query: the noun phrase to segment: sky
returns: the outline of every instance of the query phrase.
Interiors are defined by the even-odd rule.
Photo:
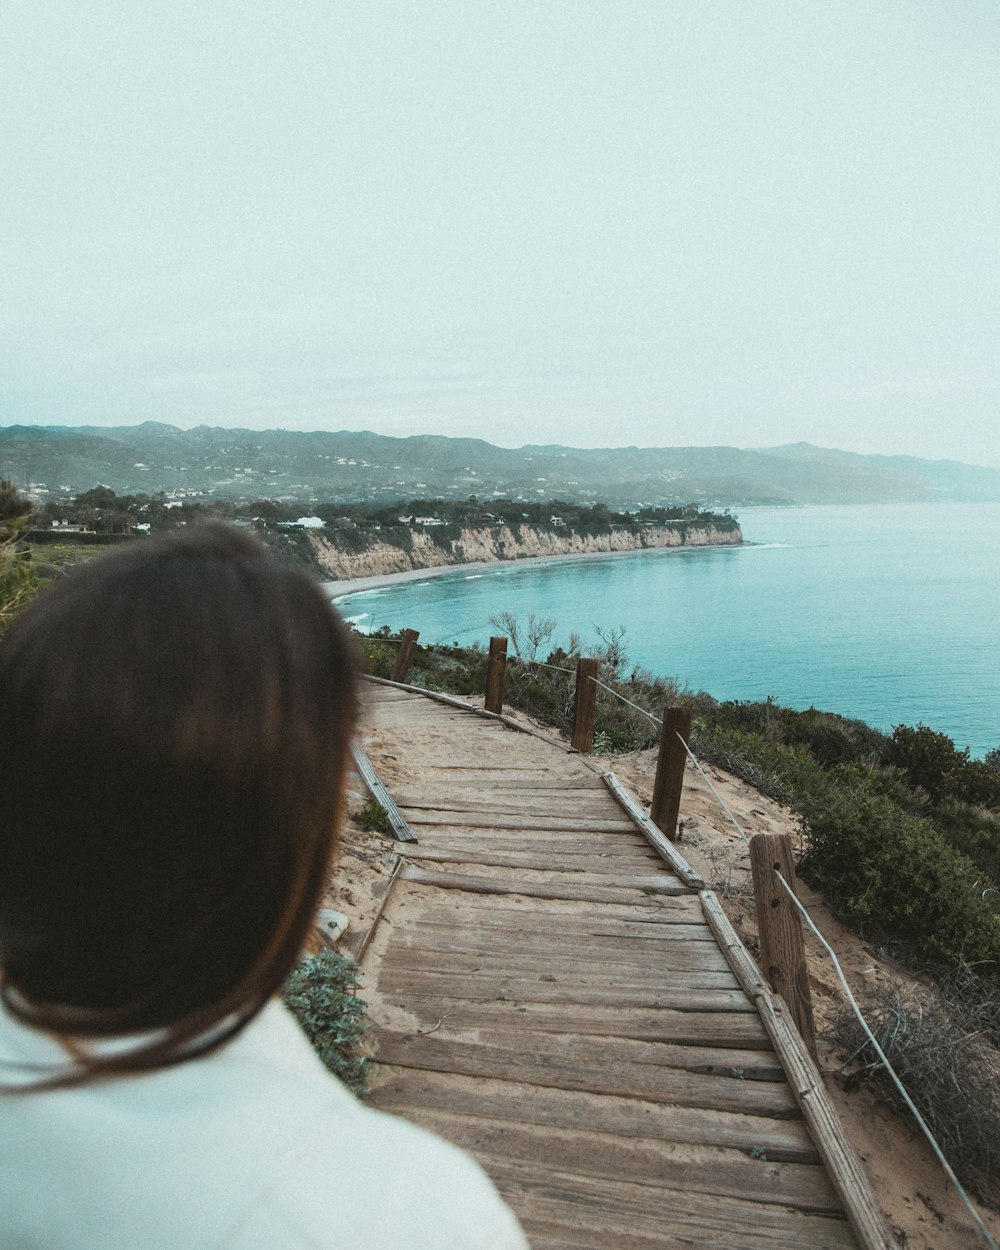
[[[907,454],[1000,465],[1000,5],[983,0],[317,0],[0,0],[0,425],[168,423],[482,437],[497,444],[770,446],[803,440],[865,453]]]

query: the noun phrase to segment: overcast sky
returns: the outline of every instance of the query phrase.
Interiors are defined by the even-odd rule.
[[[766,446],[800,440],[865,452],[907,453],[1000,465],[1000,6],[990,0],[323,0],[0,0],[0,425],[176,423],[472,435],[500,443]]]

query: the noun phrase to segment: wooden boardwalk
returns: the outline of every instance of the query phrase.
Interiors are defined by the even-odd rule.
[[[712,919],[712,897],[665,863],[594,770],[581,757],[503,724],[395,687],[375,686],[366,721],[370,757],[393,773],[387,788],[419,841],[399,844],[404,863],[361,963],[376,1041],[372,1103],[433,1129],[476,1155],[521,1218],[534,1250],[643,1250],[702,1247],[736,1250],[834,1250],[893,1246],[853,1161],[811,1133],[801,1108],[822,1127],[825,1102],[806,1060],[789,1078],[772,1042],[777,1026],[746,992],[756,984],[745,954],[723,953],[732,940]]]

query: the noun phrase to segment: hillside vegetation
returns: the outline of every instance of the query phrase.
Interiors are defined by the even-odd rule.
[[[308,432],[200,427],[186,431],[163,423],[149,422],[129,427],[10,426],[0,429],[0,463],[6,475],[52,499],[102,483],[120,493],[148,492],[153,481],[171,492],[234,499],[265,497],[316,502],[333,497],[386,501],[422,494],[452,498],[505,496],[523,503],[556,496],[589,503],[604,499],[616,507],[696,503],[705,506],[775,503],[874,503],[945,500],[1000,501],[1000,470],[910,457],[865,456],[801,443],[765,449],[731,447],[618,447],[581,449],[557,444],[503,448],[481,440],[424,435],[393,439],[366,431]]]

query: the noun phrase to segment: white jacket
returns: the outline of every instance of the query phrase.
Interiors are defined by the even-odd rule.
[[[216,1053],[150,1074],[44,1093],[0,1096],[0,1246],[5,1250],[350,1250],[528,1250],[518,1224],[478,1165],[457,1148],[399,1119],[365,1107],[324,1069],[295,1022],[279,1003],[271,1003],[243,1033]],[[0,1085],[24,1078],[23,1064],[63,1063],[66,1055],[48,1035],[23,1027],[0,1009]]]

